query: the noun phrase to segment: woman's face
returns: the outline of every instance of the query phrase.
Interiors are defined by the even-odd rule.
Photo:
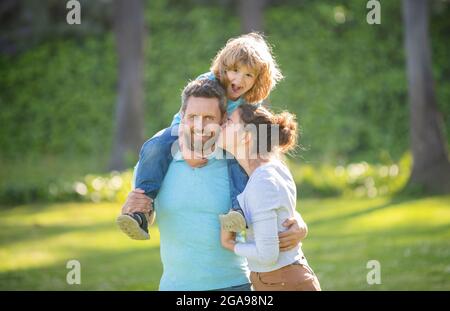
[[[240,116],[240,109],[238,108],[228,117],[227,121],[224,125],[218,139],[218,143],[221,148],[225,150],[234,155],[237,155],[237,150],[245,144],[245,135],[244,124]]]

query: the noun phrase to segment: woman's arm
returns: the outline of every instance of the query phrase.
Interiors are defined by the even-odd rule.
[[[277,216],[274,210],[265,213],[269,216],[253,222],[253,228],[255,241],[251,243],[236,243],[234,247],[234,251],[237,255],[247,257],[248,259],[257,261],[262,264],[267,265],[271,265],[277,262],[279,255],[279,245],[277,225]]]

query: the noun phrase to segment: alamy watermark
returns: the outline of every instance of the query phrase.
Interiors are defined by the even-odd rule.
[[[81,23],[81,5],[79,1],[75,0],[71,0],[67,2],[66,7],[69,11],[66,16],[66,20],[69,25],[80,25]]]
[[[381,5],[379,1],[375,0],[371,0],[367,2],[366,8],[371,10],[367,13],[366,18],[366,20],[368,24],[372,25],[374,24],[378,24],[378,26],[381,22]]]
[[[69,271],[66,276],[66,280],[67,284],[72,285],[80,285],[81,283],[81,265],[79,261],[74,259],[71,259],[73,260],[69,260],[66,264],[66,268],[70,270]]]
[[[366,268],[371,270],[367,273],[366,279],[368,284],[371,285],[380,285],[381,283],[381,265],[379,261],[377,260],[371,260],[367,262],[366,267]]]

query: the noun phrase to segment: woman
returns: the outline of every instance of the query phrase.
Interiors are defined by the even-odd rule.
[[[288,168],[280,161],[279,156],[295,148],[297,139],[297,124],[293,115],[287,112],[279,114],[274,114],[265,108],[244,104],[232,114],[223,130],[219,139],[221,147],[233,155],[249,176],[249,181],[244,191],[238,196],[238,200],[243,210],[248,226],[245,243],[237,242],[234,234],[222,228],[221,242],[224,247],[240,256],[247,257],[249,267],[251,271],[250,279],[255,290],[321,290],[319,282],[313,271],[309,266],[300,245],[288,251],[279,251],[278,232],[286,230],[281,224],[287,219],[295,215],[296,197],[296,187]]]

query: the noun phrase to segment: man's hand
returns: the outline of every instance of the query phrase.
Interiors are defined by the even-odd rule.
[[[222,228],[221,231],[221,243],[223,247],[233,252],[234,252],[234,247],[236,243],[235,241],[236,235],[236,233],[227,231]]]
[[[287,251],[292,249],[296,247],[306,236],[308,231],[307,226],[305,222],[298,223],[296,218],[293,217],[286,220],[282,225],[290,229],[279,234],[279,245],[280,251]]]
[[[149,214],[152,210],[152,199],[150,198],[146,195],[145,194],[144,190],[138,188],[130,192],[125,203],[122,208],[122,214],[128,214],[137,212],[141,212]]]

